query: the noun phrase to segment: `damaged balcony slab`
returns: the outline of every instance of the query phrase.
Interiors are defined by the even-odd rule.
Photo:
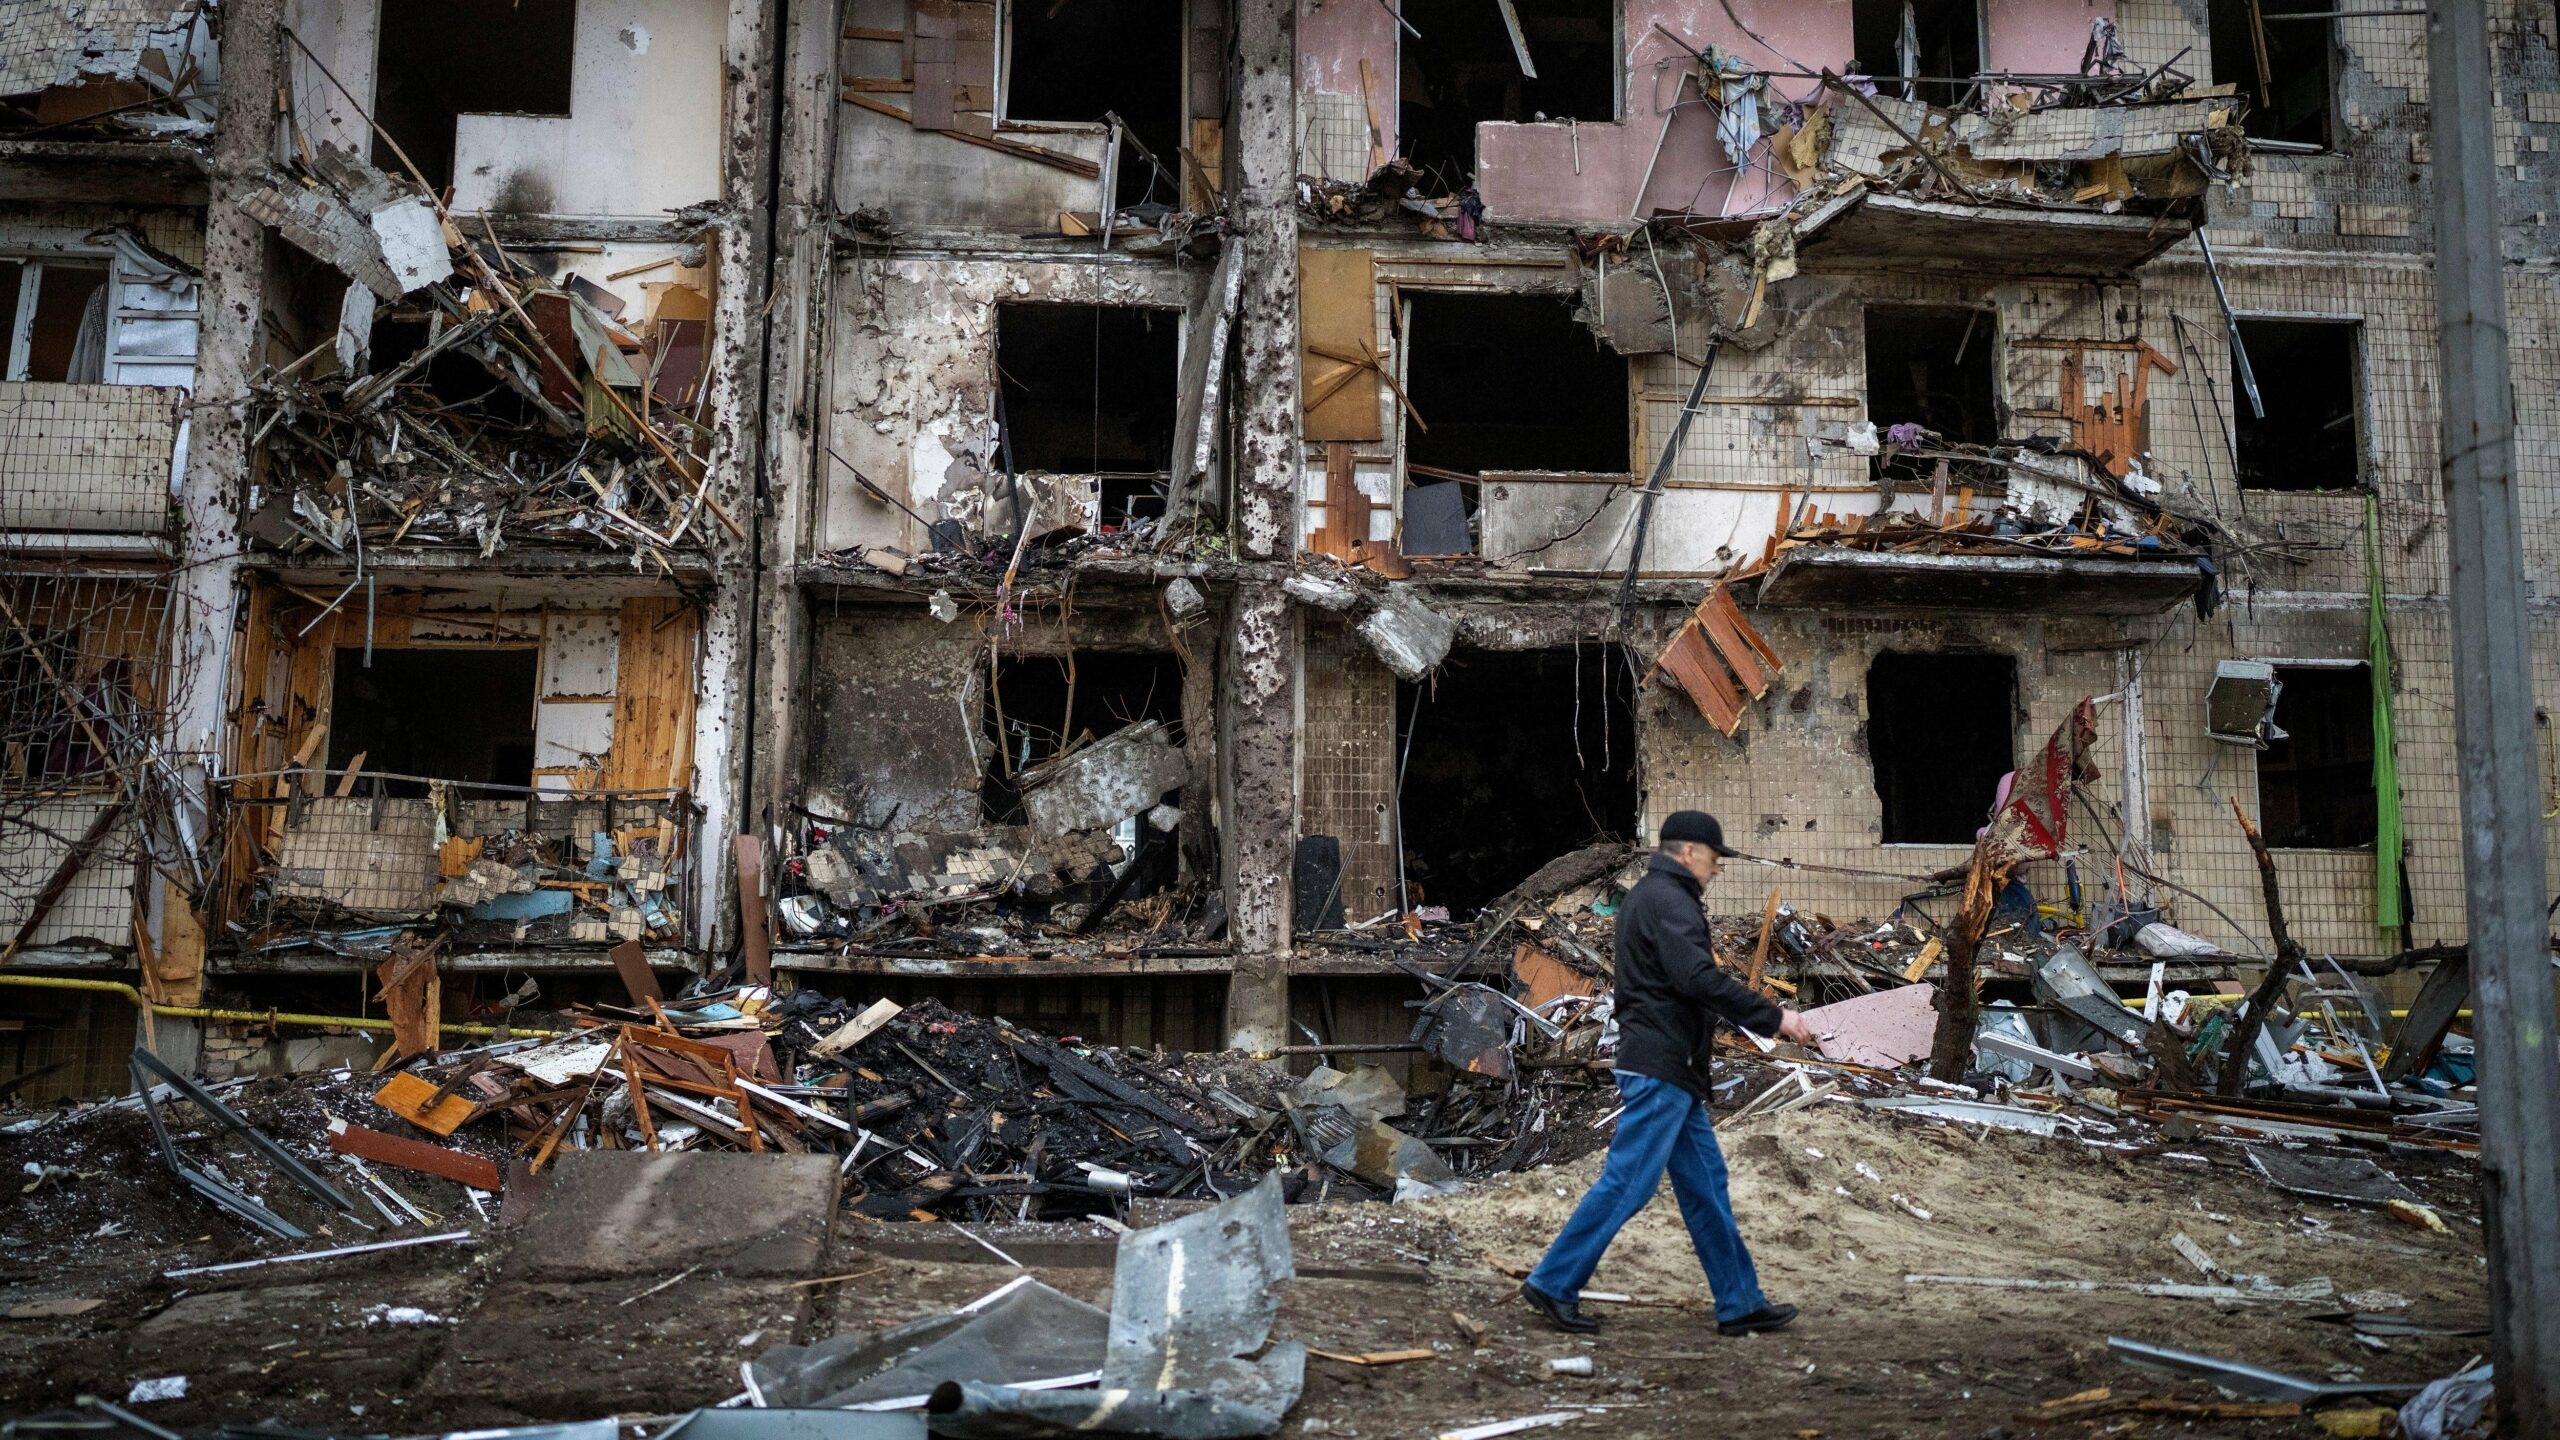
[[[1233,970],[1233,957],[1221,948],[1193,947],[1177,953],[1132,952],[1006,956],[927,956],[778,949],[771,960],[776,970],[804,974],[835,974],[930,979],[1100,978],[1223,975]]]
[[[134,953],[129,949],[67,945],[22,948],[9,957],[8,966],[13,971],[35,971],[128,972],[137,969]]]
[[[439,972],[613,973],[616,967],[606,946],[471,950],[440,955],[436,961]],[[217,976],[282,976],[371,972],[383,959],[380,953],[342,955],[311,950],[217,953],[208,957],[208,970]],[[645,959],[652,970],[706,973],[702,960],[686,950],[665,947],[647,950]],[[32,963],[24,954],[13,965]]]
[[[709,555],[689,550],[665,551],[666,570],[635,574],[628,556],[609,552],[507,550],[486,559],[474,552],[387,549],[366,552],[364,573],[381,576],[384,586],[467,574],[477,587],[482,581],[579,581],[581,595],[667,594],[669,582],[711,583],[719,572]],[[358,574],[351,565],[286,563],[275,566],[272,575],[283,584],[336,589]]]
[[[129,142],[14,139],[0,138],[0,193],[15,200],[66,203],[110,203],[121,206],[156,205],[201,206],[209,202],[209,162],[198,148],[178,141],[150,140]]]
[[[1878,193],[1860,188],[1825,203],[1794,225],[1796,252],[1802,262],[1829,266],[2063,276],[2118,276],[2128,274],[2186,237],[2190,221],[2165,216],[2026,209]]]
[[[1798,607],[2033,610],[2126,616],[2155,614],[2195,595],[2203,577],[2193,561],[2017,555],[1934,555],[1806,548],[1788,552],[1754,582],[1760,606]]]

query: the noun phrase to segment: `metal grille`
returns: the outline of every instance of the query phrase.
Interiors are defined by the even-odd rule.
[[[0,383],[0,529],[155,534],[168,529],[171,517],[170,480],[183,390],[162,387],[12,382]]]
[[[0,576],[0,934],[28,947],[87,941],[120,947],[131,943],[135,898],[145,865],[154,812],[172,793],[162,751],[171,678],[166,669],[172,588],[166,575],[22,570]]]

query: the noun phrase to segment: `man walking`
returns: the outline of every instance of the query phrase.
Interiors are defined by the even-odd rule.
[[[1816,1036],[1800,1015],[1761,996],[1719,969],[1710,950],[1699,896],[1729,854],[1718,821],[1701,811],[1679,811],[1660,827],[1660,848],[1620,908],[1615,934],[1616,1008],[1620,1035],[1614,1076],[1624,1103],[1602,1172],[1520,1291],[1527,1304],[1566,1332],[1593,1333],[1601,1327],[1578,1309],[1579,1294],[1619,1229],[1652,1200],[1667,1169],[1687,1227],[1714,1296],[1720,1334],[1741,1335],[1784,1327],[1798,1315],[1796,1306],[1767,1301],[1733,1218],[1725,1165],[1707,1113],[1710,1053],[1718,1017],[1753,1032],[1811,1045]]]

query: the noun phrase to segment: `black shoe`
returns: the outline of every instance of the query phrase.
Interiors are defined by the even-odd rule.
[[[1557,1328],[1569,1333],[1595,1334],[1602,1328],[1597,1320],[1582,1313],[1576,1303],[1557,1299],[1524,1283],[1519,1295],[1527,1304]]]
[[[1771,1303],[1750,1314],[1734,1320],[1717,1322],[1719,1334],[1726,1336],[1739,1336],[1784,1328],[1796,1318],[1799,1312],[1796,1306],[1789,1304]]]

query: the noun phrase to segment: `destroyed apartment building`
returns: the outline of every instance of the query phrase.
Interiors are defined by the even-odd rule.
[[[67,1405],[88,1430],[309,1435],[554,1422],[588,1440],[646,1413],[684,1430],[891,1436],[1128,1430],[1159,1435],[1687,1433],[1706,1394],[1765,1431],[1967,1435],[2123,1414],[2252,1421],[2399,1400],[2474,1405],[2483,1222],[2439,415],[2428,14],[2264,0],[0,0],[0,1166],[12,1175],[0,1413]],[[1546,1354],[1517,1286],[1615,1133],[1615,920],[1670,815],[1709,810],[1737,852],[1705,897],[1717,959],[1745,986],[1807,1012],[1813,1043],[1724,1034],[1710,1087],[1759,1263],[1814,1323],[1720,1351],[1732,1397],[1697,1379],[1708,1294],[1663,1206],[1582,1296],[1677,1350]],[[2545,824],[2560,826],[2560,347],[2559,10],[2487,0],[2495,129]],[[2113,1393],[2117,1361],[2181,1375],[2187,1395]]]
[[[716,980],[918,1005],[1168,1052],[1375,1047],[1428,1088],[1454,973],[1537,1005],[1607,989],[1606,919],[1634,848],[1674,809],[1710,809],[1745,855],[1711,896],[1734,964],[1814,999],[1972,971],[2024,1004],[2065,936],[2100,986],[2143,988],[2145,925],[2182,937],[2168,985],[2234,990],[2264,967],[2254,825],[2304,948],[2369,967],[2402,1008],[2462,934],[2433,372],[2424,17],[2241,0],[1580,6],[1560,0],[849,1],[821,8],[680,0],[0,1],[1,543],[1,1001],[20,1100],[120,1090],[138,1022],[173,1063],[214,1076],[362,1061],[421,988],[456,1035]],[[2560,20],[2492,5],[2515,333],[2550,324]],[[2035,785],[2052,831],[2014,857],[1990,922],[1964,925],[1977,832]],[[2528,518],[2544,517],[2559,407],[2539,344],[2517,346]],[[2525,545],[2538,584],[2560,579],[2560,553],[2536,523]]]

